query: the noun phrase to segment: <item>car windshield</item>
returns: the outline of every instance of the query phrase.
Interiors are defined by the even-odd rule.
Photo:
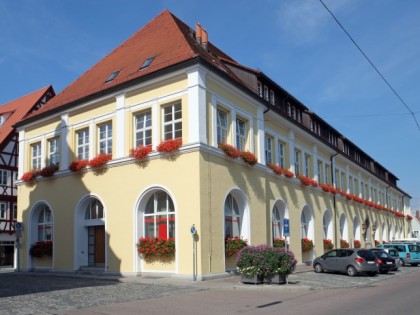
[[[375,256],[372,251],[368,250],[358,250],[357,253],[359,256],[367,260],[374,260],[376,259]]]
[[[420,252],[420,247],[417,245],[408,245],[409,251],[412,252]]]
[[[391,256],[399,256],[398,252],[395,250],[391,250],[390,248],[389,253]]]

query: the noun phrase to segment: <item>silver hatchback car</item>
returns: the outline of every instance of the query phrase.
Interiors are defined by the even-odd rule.
[[[313,267],[315,272],[320,273],[324,271],[340,272],[345,273],[349,276],[354,276],[358,274],[376,275],[379,271],[376,258],[374,254],[370,250],[357,248],[346,248],[344,249],[337,249],[331,250],[321,256],[316,258],[313,262]]]

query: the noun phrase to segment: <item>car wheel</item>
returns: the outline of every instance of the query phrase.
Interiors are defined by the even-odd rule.
[[[388,270],[380,270],[379,272],[382,274],[384,274],[388,273]]]
[[[376,276],[376,272],[368,272],[368,274],[367,272],[368,276]]]
[[[318,263],[314,265],[314,271],[317,273],[322,273],[323,271],[322,266]]]
[[[418,265],[416,262],[415,264],[411,264],[411,266],[417,267]]]
[[[355,276],[357,273],[356,269],[354,269],[356,268],[352,266],[348,266],[347,269],[347,275],[351,277]]]

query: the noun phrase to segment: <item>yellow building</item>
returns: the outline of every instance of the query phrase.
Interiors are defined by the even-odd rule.
[[[24,226],[19,262],[21,270],[46,269],[61,271],[75,271],[92,268],[108,273],[127,274],[153,273],[201,280],[224,275],[235,267],[233,258],[225,256],[225,238],[238,236],[251,244],[272,244],[274,238],[285,238],[284,219],[289,219],[290,235],[287,239],[299,262],[307,262],[324,252],[324,239],[330,239],[336,248],[346,241],[352,247],[358,241],[364,246],[407,236],[410,231],[404,214],[408,214],[410,197],[397,186],[397,178],[261,72],[243,66],[211,44],[206,31],[197,23],[195,32],[168,11],[164,11],[27,119],[17,124],[19,135],[19,168],[21,181],[18,185],[19,220]],[[142,237],[157,238],[160,242],[175,239],[175,254],[165,257],[147,259],[145,254],[139,255],[137,244]],[[301,238],[309,238],[316,246],[310,251],[302,253]],[[140,161],[132,157],[132,149],[139,148],[139,155],[152,148],[148,157]],[[193,224],[198,233],[193,237],[191,230]]]

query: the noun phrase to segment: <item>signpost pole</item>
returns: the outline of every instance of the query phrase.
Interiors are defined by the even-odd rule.
[[[193,281],[196,281],[196,266],[195,264],[196,260],[195,243],[195,236],[197,233],[197,231],[194,224],[193,224],[190,229],[190,232],[192,236],[192,256],[193,262],[192,260],[193,266]]]

